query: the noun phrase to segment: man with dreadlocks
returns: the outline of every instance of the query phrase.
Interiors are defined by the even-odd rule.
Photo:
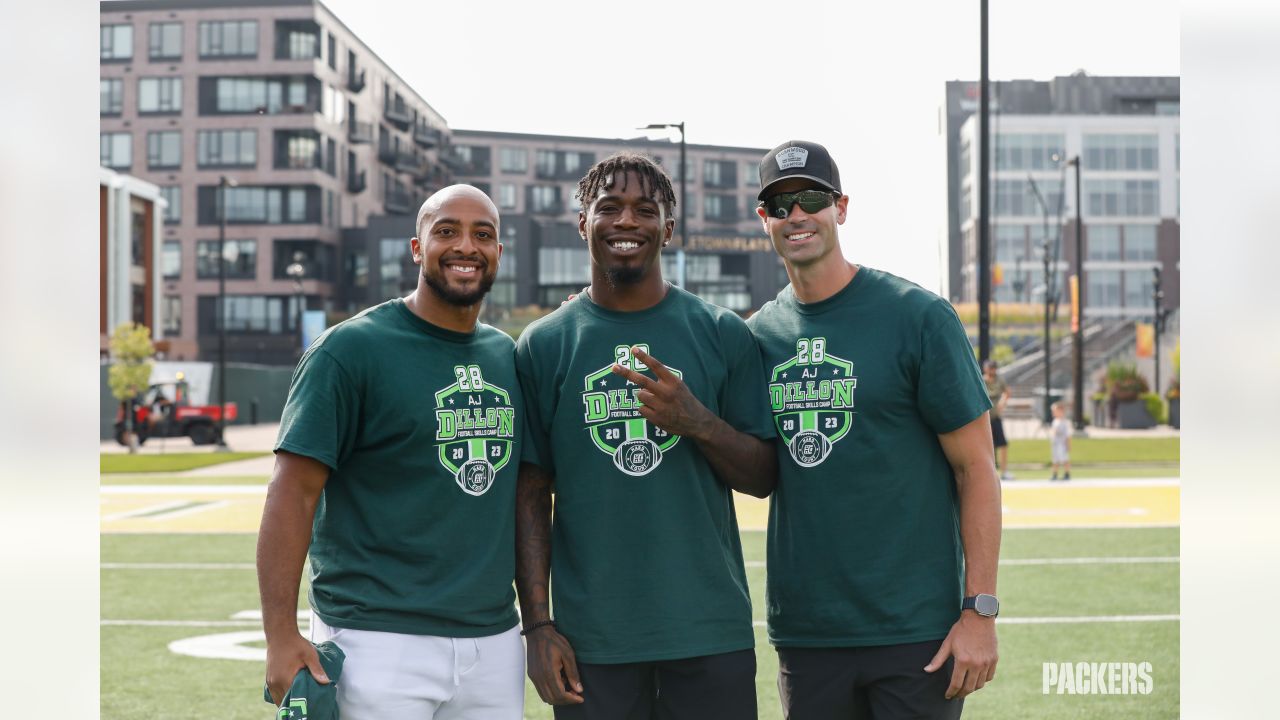
[[[777,464],[765,393],[748,391],[765,385],[759,351],[741,318],[662,280],[660,251],[673,237],[675,197],[667,174],[647,157],[622,152],[597,163],[579,183],[579,231],[591,254],[591,284],[585,292],[524,330],[517,345],[517,370],[528,407],[526,442],[517,484],[517,581],[531,679],[543,700],[556,706],[556,718],[756,718],[754,636],[732,490],[765,498],[774,487]],[[549,574],[554,574],[556,620],[550,619]],[[552,523],[552,484],[555,488],[555,517]]]

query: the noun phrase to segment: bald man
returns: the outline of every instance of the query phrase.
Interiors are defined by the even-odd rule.
[[[329,682],[312,643],[331,640],[346,654],[336,698],[342,720],[401,718],[521,718],[523,703],[524,656],[514,605],[514,499],[521,435],[521,396],[514,369],[514,343],[505,333],[476,322],[481,302],[495,279],[501,254],[498,210],[486,195],[472,186],[454,185],[435,193],[422,206],[409,250],[421,271],[414,292],[368,309],[328,330],[307,350],[294,373],[275,448],[276,462],[258,537],[258,573],[267,645],[267,687],[276,705],[303,667],[323,685]],[[297,629],[297,596],[303,562],[310,555],[311,643]]]

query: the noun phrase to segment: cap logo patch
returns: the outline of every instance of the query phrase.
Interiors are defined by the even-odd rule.
[[[780,170],[786,170],[792,168],[801,168],[806,165],[808,153],[807,149],[800,147],[792,146],[778,153],[775,158]]]

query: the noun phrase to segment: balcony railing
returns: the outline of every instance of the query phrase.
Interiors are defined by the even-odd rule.
[[[413,119],[408,109],[403,103],[388,102],[384,104],[384,115],[388,121],[402,129],[406,129]]]
[[[423,124],[419,124],[414,127],[413,136],[414,142],[425,148],[429,148],[434,147],[440,143],[441,137],[441,133],[439,130]]]
[[[390,188],[385,191],[384,204],[387,212],[402,214],[408,214],[410,211],[410,200],[408,191]]]
[[[351,143],[356,144],[372,143],[373,135],[372,124],[370,123],[352,120],[348,122],[348,138]]]
[[[397,152],[392,162],[393,166],[398,170],[416,175],[424,165],[422,159],[410,153],[401,152]]]
[[[362,91],[366,85],[366,70],[357,70],[353,67],[348,71],[347,89],[354,93],[358,93]]]
[[[349,172],[347,179],[347,190],[351,193],[358,193],[362,192],[367,188],[366,171],[357,172]]]

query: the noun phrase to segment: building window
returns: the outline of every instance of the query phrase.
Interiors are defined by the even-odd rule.
[[[181,186],[176,185],[160,186],[161,194],[167,204],[164,214],[164,222],[167,224],[175,224],[181,222],[182,205],[181,204]]]
[[[1158,169],[1158,137],[1153,134],[1085,134],[1083,138],[1084,151],[1083,158],[1084,167],[1089,170],[1117,171],[1153,171]]]
[[[995,185],[993,216],[1025,216],[1042,217],[1047,206],[1049,212],[1056,212],[1061,194],[1061,180],[1041,180],[1036,183],[1044,203],[1042,207],[1029,181],[1021,180],[996,180]]]
[[[540,150],[536,150],[536,156],[535,173],[538,178],[551,179],[556,177],[556,152],[551,150]]]
[[[226,278],[231,279],[254,279],[256,275],[256,241],[251,239],[227,239],[221,256],[226,259]],[[219,241],[215,240],[197,241],[197,279],[217,279],[219,275]]]
[[[334,247],[314,239],[298,239],[294,240],[274,240],[273,245],[273,279],[290,279],[286,269],[295,262],[301,263],[305,271],[304,278],[326,281],[332,281],[334,269]]]
[[[1018,224],[1014,225],[996,224],[993,228],[993,257],[994,261],[1003,265],[1015,265],[1017,260],[1026,257],[1027,226]],[[1003,270],[1010,271],[1012,267],[1007,267]]]
[[[322,167],[321,145],[318,133],[308,130],[280,130],[275,132],[275,166],[280,169],[316,169]]]
[[[408,245],[403,238],[384,238],[379,240],[379,296],[375,300],[382,300],[400,296],[412,288],[408,280],[412,275],[405,270],[409,250]]]
[[[149,28],[149,51],[148,55],[150,60],[180,60],[182,55],[182,25],[179,21],[169,23],[150,23]]]
[[[500,209],[515,209],[517,194],[515,185],[510,183],[501,183],[498,187],[498,205]]]
[[[161,131],[159,132],[149,132],[147,136],[147,164],[149,169],[177,168],[181,166],[181,131]]]
[[[529,185],[528,189],[529,211],[535,213],[557,214],[563,211],[560,199],[560,187],[551,185]]]
[[[994,151],[994,162],[996,170],[1057,170],[1059,163],[1065,156],[1065,143],[1063,134],[1047,133],[1001,133],[995,136]]]
[[[594,163],[594,155],[572,151],[567,151],[563,153],[564,174],[571,176],[579,176],[584,174],[586,166]]]
[[[705,187],[720,188],[731,188],[737,186],[736,169],[736,163],[731,161],[709,160],[704,160],[703,183]]]
[[[752,162],[744,162],[742,167],[743,173],[744,185],[748,187],[759,187],[759,167],[758,163]]]
[[[167,337],[181,336],[182,320],[182,296],[165,295],[162,299],[161,311],[163,335]]]
[[[328,85],[321,85],[321,104],[320,111],[323,117],[335,125],[343,125],[346,119],[347,102],[342,92]]]
[[[256,167],[256,130],[232,130],[203,130],[198,132],[198,156],[197,161],[199,167]]]
[[[736,222],[741,219],[738,213],[737,200],[736,196],[720,195],[708,193],[703,196],[703,216],[705,221],[722,222]]]
[[[123,101],[123,80],[116,78],[105,78],[100,80],[100,115],[118,115],[122,113]]]
[[[311,186],[242,186],[226,189],[227,209],[227,222],[232,223],[279,224],[286,223],[319,223],[321,218],[320,211],[319,188]],[[198,187],[198,222],[202,225],[215,225],[219,223],[219,197],[222,191],[216,184]]]
[[[124,61],[131,60],[133,56],[133,29],[131,25],[126,24],[100,25],[100,59],[111,61]]]
[[[223,304],[226,329],[229,333],[279,334],[296,332],[296,296],[227,295]],[[220,330],[217,311],[219,296],[198,297],[198,322],[200,335],[212,335]]]
[[[165,241],[162,247],[161,266],[163,279],[170,280],[175,280],[179,278],[181,273],[181,243],[178,241]]]
[[[1158,192],[1159,182],[1155,180],[1086,180],[1084,184],[1085,210],[1089,215],[1106,217],[1125,216],[1156,216],[1158,212]]]
[[[584,248],[554,247],[538,249],[538,285],[556,285],[573,284],[581,286],[590,282],[590,259],[589,250]]]
[[[139,103],[138,108],[140,113],[180,113],[182,108],[182,79],[175,77],[165,78],[139,78]]]
[[[528,157],[527,150],[520,148],[515,148],[503,147],[499,149],[499,167],[501,172],[508,173],[523,173],[528,171]]]
[[[1124,259],[1128,261],[1157,261],[1157,233],[1155,225],[1125,225],[1124,230]]]
[[[1086,270],[1085,274],[1087,287],[1084,303],[1087,312],[1089,308],[1113,308],[1121,306],[1120,270]]]
[[[1124,306],[1129,309],[1145,310],[1147,314],[1154,315],[1153,283],[1155,274],[1149,269],[1141,269],[1139,270],[1127,270],[1123,272],[1124,290]]]
[[[319,91],[310,91],[308,79],[303,77],[253,78],[216,77],[212,78],[201,78],[201,112],[214,114],[225,113],[270,113],[315,111],[317,107],[314,101]]]
[[[275,58],[282,60],[309,60],[322,58],[322,28],[313,20],[276,20],[275,25]],[[331,48],[330,57],[333,53]]]
[[[337,67],[337,47],[336,38],[332,32],[327,33],[328,46],[327,61],[330,68],[336,71]]]
[[[132,155],[131,134],[126,132],[118,133],[100,133],[100,165],[116,169],[127,169],[131,167]]]
[[[1089,225],[1086,230],[1087,246],[1086,256],[1087,260],[1108,261],[1117,261],[1121,260],[1120,243],[1120,227],[1116,225]]]
[[[243,21],[217,21],[201,22],[198,27],[199,57],[204,58],[255,58],[258,53],[258,25],[256,19]]]

